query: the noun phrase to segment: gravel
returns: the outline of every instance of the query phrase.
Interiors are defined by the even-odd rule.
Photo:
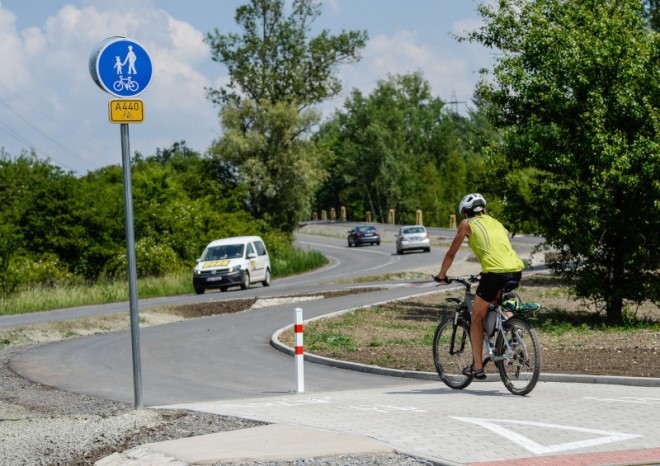
[[[133,405],[59,390],[23,379],[7,366],[13,355],[32,346],[11,346],[0,348],[0,466],[40,466],[63,465],[72,466],[93,465],[98,461],[100,466],[112,455],[123,454],[129,449],[135,457],[145,453],[144,444],[257,426],[263,424],[252,420],[180,410],[133,409]],[[303,466],[378,465],[393,466],[398,465],[415,466],[432,464],[422,460],[396,454],[378,455],[342,456],[298,460],[236,463],[247,466]],[[167,464],[185,466],[182,462],[171,462],[164,460],[147,464]],[[137,465],[145,463],[127,461],[123,464]]]

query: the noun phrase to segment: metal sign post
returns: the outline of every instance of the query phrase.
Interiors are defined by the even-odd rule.
[[[136,409],[142,409],[143,405],[142,400],[141,362],[140,355],[139,322],[137,280],[133,214],[130,156],[129,125],[124,123],[120,125],[124,188],[125,210],[125,226],[127,242],[127,253],[129,288],[130,314],[133,363],[134,385],[134,404]]]
[[[125,100],[112,100],[109,104],[109,118],[112,123],[120,123],[125,209],[125,228],[126,232],[130,312],[133,365],[135,409],[143,409],[142,390],[137,281],[137,272],[135,248],[131,179],[129,127],[127,123],[139,123],[143,121],[143,104],[141,100],[127,99],[138,95],[146,90],[152,79],[152,66],[150,57],[140,44],[120,36],[112,36],[101,41],[91,53],[89,59],[89,69],[93,80],[104,91]]]

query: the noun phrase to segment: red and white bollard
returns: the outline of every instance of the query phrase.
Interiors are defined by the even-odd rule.
[[[294,338],[295,352],[296,385],[296,393],[304,393],[304,364],[303,329],[303,310],[300,308],[295,308],[294,313],[295,323],[294,328],[295,340]]]

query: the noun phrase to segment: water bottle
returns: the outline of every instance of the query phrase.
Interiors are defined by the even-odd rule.
[[[484,321],[484,329],[486,334],[489,338],[493,336],[495,332],[495,330],[497,319],[497,312],[494,310],[489,310]]]

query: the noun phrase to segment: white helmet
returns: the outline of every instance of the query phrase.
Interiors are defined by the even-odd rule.
[[[461,201],[459,205],[459,210],[461,214],[470,211],[473,213],[475,213],[483,211],[486,205],[486,201],[483,196],[478,193],[473,193],[465,196]]]

